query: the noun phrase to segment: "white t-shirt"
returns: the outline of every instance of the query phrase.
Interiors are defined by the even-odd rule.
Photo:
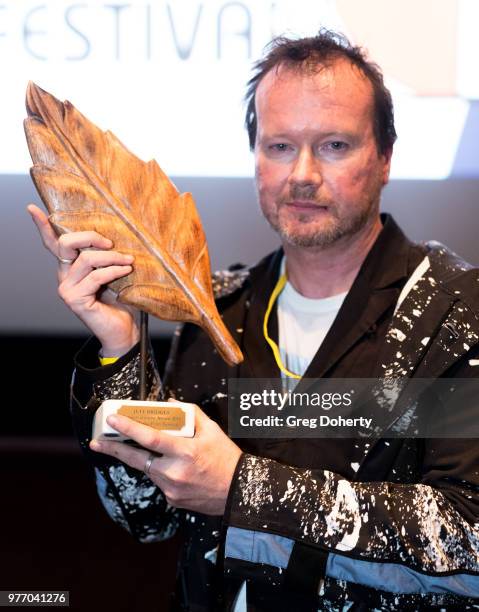
[[[305,297],[296,291],[289,281],[288,281],[278,298],[277,309],[280,354],[284,365],[289,371],[299,375],[303,375],[323,341],[335,319],[348,292],[329,297],[317,299]],[[285,269],[285,257],[281,265],[281,275]]]

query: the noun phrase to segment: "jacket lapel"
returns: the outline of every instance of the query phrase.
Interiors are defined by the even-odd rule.
[[[379,365],[378,376],[390,378],[412,377],[427,350],[428,346],[435,337],[454,301],[449,295],[442,292],[439,285],[428,268],[416,282],[394,314],[387,332]]]
[[[252,289],[249,299],[249,304],[245,314],[242,350],[244,351],[245,359],[240,368],[239,377],[267,378],[274,379],[279,377],[280,373],[272,352],[263,334],[263,323],[269,299],[277,281],[283,253],[282,248],[265,259],[255,268],[251,270],[251,283]],[[275,307],[271,314],[269,324],[269,332],[272,338],[277,341],[278,335],[278,325]]]
[[[373,331],[378,320],[397,300],[401,287],[408,275],[410,253],[412,245],[389,215],[382,215],[383,229],[364,262],[332,326],[305,374],[305,378],[323,378],[353,346],[367,333]]]
[[[357,302],[353,293],[348,295],[334,324],[319,349],[304,375],[304,378],[323,378],[359,340],[366,334],[374,331],[376,323],[380,318],[395,302],[399,293],[397,288],[387,288],[374,291],[368,298],[361,303]]]

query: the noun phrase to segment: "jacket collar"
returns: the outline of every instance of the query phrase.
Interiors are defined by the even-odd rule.
[[[241,348],[245,356],[245,361],[240,365],[238,377],[267,378],[277,379],[280,374],[272,352],[263,335],[263,322],[268,302],[279,276],[281,261],[284,254],[282,248],[262,260],[258,265],[251,269],[249,279],[251,290],[245,311],[246,314],[244,324],[243,342]],[[269,330],[271,337],[277,340],[278,336],[278,326],[275,308],[270,318]]]
[[[374,331],[377,322],[383,314],[393,306],[397,300],[401,288],[410,272],[413,244],[408,240],[390,215],[381,215],[383,229],[367,256],[332,326],[304,375],[305,378],[322,378],[364,334]]]

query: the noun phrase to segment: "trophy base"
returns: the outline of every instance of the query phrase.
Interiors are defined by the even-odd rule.
[[[131,400],[105,400],[98,409],[95,415],[92,431],[92,439],[127,442],[131,440],[117,431],[106,422],[108,415],[119,414],[155,429],[164,431],[171,435],[183,437],[193,437],[195,430],[195,404],[180,402],[162,402]]]

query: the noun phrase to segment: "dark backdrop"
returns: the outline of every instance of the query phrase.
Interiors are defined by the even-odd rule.
[[[87,336],[2,336],[2,344],[6,358],[6,375],[3,382],[8,396],[4,404],[0,442],[0,473],[3,495],[1,507],[0,537],[2,552],[0,590],[70,590],[70,609],[77,611],[159,612],[167,609],[171,590],[174,586],[177,543],[176,537],[164,543],[140,544],[110,520],[96,495],[91,471],[87,466],[73,437],[67,408],[72,358]],[[169,343],[168,339],[155,343],[160,347],[159,354],[164,356]]]

